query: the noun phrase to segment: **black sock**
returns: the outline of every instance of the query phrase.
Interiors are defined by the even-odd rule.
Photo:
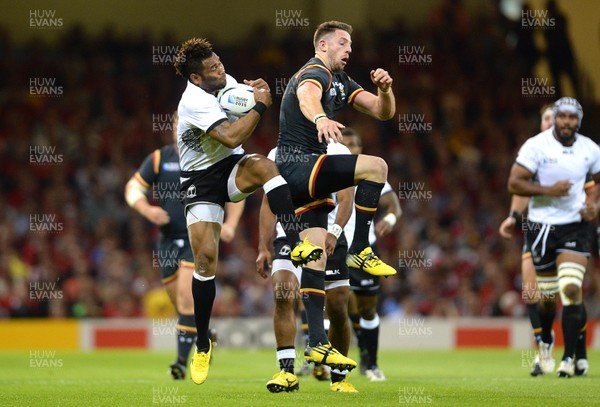
[[[178,363],[186,364],[192,346],[193,346],[196,336],[196,332],[194,315],[180,315],[178,320],[177,329],[177,337],[178,359]]]
[[[574,357],[577,341],[582,324],[581,323],[582,319],[581,304],[576,305],[563,306],[562,317],[562,325],[564,340],[564,349],[563,360],[567,357]]]
[[[582,314],[581,320],[582,326],[579,333],[577,340],[576,350],[575,354],[577,359],[587,359],[587,347],[586,343],[587,335],[587,314],[586,309],[584,304],[582,302],[581,307],[581,316]]]
[[[361,326],[365,349],[367,350],[368,354],[368,359],[367,368],[370,369],[377,367],[377,353],[378,349],[379,327],[379,318],[376,314],[377,325],[375,327],[367,328]],[[365,321],[369,323],[376,320],[371,321]]]
[[[360,325],[360,315],[358,314],[350,314],[349,317],[352,323],[352,328],[356,336],[360,352],[364,350],[364,344],[362,338],[362,331]]]
[[[282,371],[288,372],[294,374],[295,350],[294,346],[284,346],[282,347],[277,347],[277,351],[279,364]],[[288,352],[289,356],[285,356]]]
[[[536,344],[542,341],[542,327],[539,308],[538,303],[532,304],[527,304],[527,310],[533,331],[534,337]]]
[[[553,342],[552,335],[552,328],[553,324],[556,314],[556,307],[555,303],[546,303],[543,307],[540,303],[539,309],[542,332],[542,341],[549,344]]]
[[[192,292],[194,300],[194,305],[195,323],[197,330],[197,338],[196,345],[198,351],[205,352],[209,351],[209,324],[216,290],[214,277],[205,281],[201,281],[194,277],[192,278]]]
[[[309,346],[315,346],[328,343],[328,338],[325,332],[323,315],[325,302],[324,277],[325,273],[321,271],[316,270],[303,266],[302,271],[300,292],[301,292],[309,329]]]
[[[362,250],[370,245],[368,239],[369,229],[376,211],[380,196],[384,183],[379,183],[363,180],[357,186],[355,196],[355,211],[356,215],[355,222],[355,229],[352,244],[348,251],[350,253],[360,253]]]
[[[296,243],[301,241],[299,234],[302,229],[299,216],[295,214],[291,198],[291,195],[288,184],[284,183],[266,192],[267,197],[271,210],[276,216],[281,225],[284,230],[292,248],[296,245]]]

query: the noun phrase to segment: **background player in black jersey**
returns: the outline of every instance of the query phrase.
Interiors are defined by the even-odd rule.
[[[193,302],[191,286],[192,282],[193,260],[179,188],[179,158],[176,140],[177,112],[174,112],[172,125],[174,142],[154,151],[146,157],[138,170],[127,183],[125,190],[125,199],[129,205],[148,220],[160,227],[161,232],[157,247],[157,256],[152,257],[158,260],[162,281],[169,297],[179,316],[177,324],[177,357],[174,363],[170,365],[170,372],[174,379],[181,379],[185,378],[187,360],[196,336]],[[230,203],[226,209],[227,214],[221,238],[230,242],[233,237],[244,208],[243,200],[241,203]],[[147,193],[152,189],[154,197],[158,200],[158,206],[148,202]]]
[[[371,79],[377,90],[377,94],[366,91],[343,72],[352,51],[351,25],[336,21],[329,21],[319,25],[314,34],[315,57],[311,59],[290,79],[282,99],[280,114],[280,127],[276,163],[282,175],[289,184],[297,214],[308,227],[303,233],[312,242],[323,247],[327,234],[327,215],[333,204],[330,193],[357,185],[355,199],[356,227],[352,245],[348,250],[347,265],[377,275],[394,275],[396,271],[376,257],[369,246],[368,231],[377,207],[381,190],[387,178],[387,165],[384,160],[378,157],[364,155],[326,155],[327,142],[338,142],[343,139],[340,130],[344,126],[332,118],[347,104],[379,120],[389,120],[395,115],[395,101],[391,87],[392,79],[387,71],[379,68],[371,71]],[[309,327],[309,344],[305,353],[306,360],[325,364],[332,350],[325,332],[323,321],[325,256],[319,260],[309,263],[302,269],[301,290]]]

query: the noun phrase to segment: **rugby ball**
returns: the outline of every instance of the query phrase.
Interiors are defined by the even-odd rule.
[[[254,91],[252,87],[244,84],[239,83],[232,86],[226,87],[218,92],[217,97],[219,103],[226,113],[227,113],[240,117],[246,114],[255,106]]]

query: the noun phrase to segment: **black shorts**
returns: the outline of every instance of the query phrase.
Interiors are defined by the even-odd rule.
[[[225,202],[230,202],[228,190],[228,180],[235,165],[246,155],[242,154],[234,154],[223,159],[212,165],[208,169],[197,171],[181,171],[181,177],[187,179],[181,183],[181,189],[183,197],[183,204],[186,209],[191,204],[201,202],[207,202],[217,204],[224,208]]]
[[[349,272],[346,263],[346,258],[348,246],[347,241],[343,232],[338,241],[335,249],[333,255],[328,257],[326,266],[325,281],[329,282],[349,279]],[[290,255],[291,248],[286,237],[279,237],[273,242],[274,250],[273,260],[286,260],[291,262]]]
[[[591,228],[588,222],[579,222],[561,225],[553,225],[537,223],[528,220],[523,226],[525,229],[525,236],[524,253],[527,248],[531,251],[533,261],[536,272],[542,272],[554,270],[556,267],[556,257],[563,252],[570,252],[589,257],[590,253]]]
[[[314,220],[304,215],[317,209],[325,210],[326,214],[334,208],[334,202],[331,194],[338,191],[354,185],[354,177],[357,155],[323,155],[298,153],[292,154],[285,154],[286,149],[278,146],[275,162],[281,174],[288,184],[296,210],[296,214],[301,216],[303,222],[308,222],[311,227],[315,226],[327,228],[324,224],[311,224]],[[317,220],[322,223],[322,217]]]
[[[354,268],[349,268],[349,274],[351,290],[359,295],[363,295],[367,296],[372,295],[378,295],[380,288],[380,278],[368,273],[363,270],[358,269]],[[377,245],[373,244],[371,246],[375,254],[378,255]]]
[[[182,262],[186,263],[192,267],[194,264],[194,257],[188,237],[182,238],[170,238],[161,235],[158,245],[158,250],[153,252],[153,267],[156,267],[160,269],[161,277],[163,284],[167,284],[176,279],[177,277],[177,272]]]

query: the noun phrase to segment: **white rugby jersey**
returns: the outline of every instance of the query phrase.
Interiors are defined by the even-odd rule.
[[[342,143],[336,143],[332,142],[328,144],[327,151],[327,155],[334,155],[351,154],[350,150]],[[336,203],[335,209],[328,214],[328,226],[331,226],[335,221],[335,216],[337,212],[337,201],[335,193],[334,195],[334,200]],[[282,227],[278,221],[276,227],[276,238],[287,237]],[[275,160],[276,152],[277,148],[273,148],[266,157],[273,161]]]
[[[600,147],[588,137],[576,133],[576,139],[572,146],[564,146],[553,136],[553,127],[527,140],[520,149],[516,161],[535,175],[533,181],[543,186],[550,186],[561,180],[569,179],[572,184],[568,196],[560,197],[555,197],[544,195],[532,196],[529,202],[528,217],[533,222],[557,225],[578,222],[582,220],[579,211],[585,204],[585,194],[584,187],[587,174],[595,174],[600,172]]]
[[[232,118],[228,117],[220,105],[215,95],[208,93],[188,80],[187,86],[178,105],[178,114],[179,118],[177,132],[177,141],[180,157],[180,166],[182,171],[193,171],[204,170],[219,161],[233,154],[243,154],[244,150],[241,146],[231,149],[207,135],[206,131],[212,127],[215,123]],[[238,82],[232,77],[227,75],[227,86],[232,86]]]

